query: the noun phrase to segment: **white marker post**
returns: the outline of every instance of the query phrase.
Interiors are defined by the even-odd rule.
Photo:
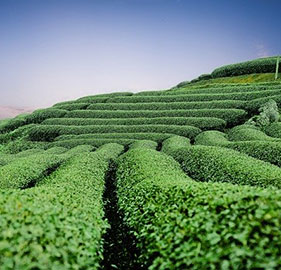
[[[276,67],[275,80],[279,79],[278,78],[278,72],[279,68],[280,56],[277,57]]]

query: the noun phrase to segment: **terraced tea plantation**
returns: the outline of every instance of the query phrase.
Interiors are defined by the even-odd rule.
[[[257,83],[208,83],[208,77],[205,84],[183,84],[169,90],[133,93],[123,92],[83,97],[76,100],[58,103],[51,107],[5,121],[0,121],[0,269],[151,269],[281,269],[281,127],[279,111],[281,104],[281,80]],[[273,73],[276,59],[270,58],[220,68],[214,71],[212,78],[259,73]]]

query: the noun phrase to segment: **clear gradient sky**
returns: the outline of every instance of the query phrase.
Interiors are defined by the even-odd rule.
[[[170,88],[181,81],[193,79],[203,73],[209,73],[218,66],[265,56],[281,54],[281,15],[281,0],[276,0],[0,0],[0,106],[12,106],[37,108],[50,106],[57,102],[77,98],[82,96],[115,91],[134,91]]]

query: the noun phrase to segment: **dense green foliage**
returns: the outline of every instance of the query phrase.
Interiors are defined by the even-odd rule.
[[[220,118],[228,122],[233,124],[241,122],[241,120],[245,118],[247,114],[245,110],[239,109],[196,109],[192,110],[156,110],[130,111],[120,110],[116,111],[106,110],[84,110],[72,111],[68,112],[65,116],[67,118],[100,118],[104,119],[121,118],[125,119],[126,118],[145,118],[168,117],[211,117]]]
[[[218,146],[223,146],[227,144],[229,144],[229,142],[225,133],[219,131],[211,130],[210,131],[206,131],[199,134],[195,139],[195,144],[201,145]]]
[[[259,160],[233,150],[214,146],[205,146],[197,145],[192,147],[177,150],[171,153],[170,154],[180,163],[183,170],[192,178],[201,181],[224,182],[229,182],[233,184],[249,185],[265,187],[274,186],[280,188],[281,186],[281,168],[278,167],[266,162]]]
[[[188,138],[179,136],[174,136],[165,140],[162,144],[162,146],[161,151],[167,154],[171,153],[173,151],[177,150],[181,148],[186,148],[191,146],[190,141]]]
[[[157,146],[158,146],[157,142],[149,140],[138,140],[140,141],[136,141],[131,144],[130,143],[129,149],[141,148],[145,149],[144,148],[156,150]]]
[[[48,125],[73,125],[77,126],[92,125],[160,125],[189,125],[204,129],[222,129],[226,126],[226,122],[222,119],[213,117],[161,117],[157,118],[129,118],[121,119],[123,118],[111,119],[95,119],[87,118],[83,119],[79,118],[51,118],[46,120],[41,124]]]
[[[73,134],[74,135],[93,133],[109,133],[113,132],[120,133],[124,132],[131,133],[147,132],[148,133],[170,133],[185,136],[191,138],[193,138],[202,131],[196,127],[188,126],[166,125],[132,125],[128,126],[124,125],[105,125],[99,126],[95,125],[89,126],[75,126],[53,125],[50,126],[46,125],[38,125],[30,128],[28,135],[31,140],[46,141],[52,141],[57,137],[61,135]]]
[[[225,269],[279,269],[281,264],[280,202],[281,174],[281,125],[278,106],[281,102],[281,81],[257,83],[250,82],[272,77],[273,73],[216,79],[208,73],[188,83],[183,83],[169,90],[134,93],[125,92],[96,95],[58,103],[51,107],[0,122],[0,269],[8,270],[128,269]],[[250,70],[262,59],[255,62],[217,69],[218,73]]]
[[[255,73],[273,73],[275,72],[277,56],[275,57],[262,58],[245,62],[229,65],[218,68],[214,70],[211,74],[213,78],[220,77],[236,76],[239,75]]]
[[[62,157],[55,155],[49,154],[45,154],[38,153],[40,154],[35,154],[28,156],[24,158],[16,159],[8,164],[4,166],[0,167],[0,189],[7,188],[20,188],[22,189],[27,187],[32,186],[37,182],[41,180],[47,175],[58,167],[64,160]]]
[[[119,159],[117,175],[118,206],[125,212],[124,222],[130,227],[137,239],[137,244],[141,252],[139,260],[151,270],[179,269],[278,269],[281,262],[279,248],[281,237],[279,228],[281,220],[280,212],[280,192],[273,190],[264,190],[242,186],[238,186],[224,183],[197,183],[184,175],[175,161],[165,155],[149,149],[134,149],[125,154]]]
[[[115,144],[94,153],[84,153],[70,159],[54,173],[37,187],[20,191],[1,190],[1,207],[0,211],[1,219],[0,228],[1,226],[0,238],[1,242],[0,251],[2,255],[0,257],[1,269],[89,269],[98,269],[102,258],[103,244],[102,237],[108,225],[104,217],[102,197],[104,189],[104,180],[108,165],[108,160],[116,158],[123,148]]]
[[[232,141],[249,141],[253,140],[266,141],[277,141],[276,139],[265,134],[265,133],[254,126],[250,125],[240,125],[242,126],[237,126],[231,129],[228,133],[228,138]]]
[[[265,131],[267,135],[277,138],[281,138],[281,122],[277,122],[273,123],[266,128]]]

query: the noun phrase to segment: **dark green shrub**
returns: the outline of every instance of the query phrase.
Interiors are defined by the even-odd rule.
[[[149,140],[138,140],[140,141],[136,141],[131,144],[130,143],[129,149],[142,148],[157,150],[156,149],[158,145],[157,142]]]
[[[225,183],[199,183],[191,180],[183,174],[175,162],[162,153],[147,149],[135,149],[122,156],[118,163],[117,177],[119,205],[120,209],[125,213],[124,223],[128,225],[137,240],[137,245],[141,253],[138,259],[149,270],[171,269],[262,269],[270,266],[271,269],[278,269],[281,263],[280,248],[281,235],[279,227],[281,222],[280,207],[280,192],[275,190],[265,190],[244,186],[238,186]]]
[[[219,146],[224,146],[230,143],[227,138],[227,136],[225,133],[218,131],[211,130],[209,131],[205,131],[201,133],[195,137],[195,144],[200,145]]]
[[[50,154],[62,154],[66,152],[67,150],[66,148],[62,147],[52,147],[48,149],[45,151],[45,153]]]
[[[76,138],[78,139],[59,140],[51,143],[51,146],[54,147],[77,148],[75,147],[87,145],[94,147],[99,147],[109,143],[117,143],[121,145],[127,146],[136,141],[135,139],[131,139],[113,138],[98,138],[86,139],[82,139]]]
[[[213,101],[204,101],[192,102],[185,101],[179,102],[173,101],[175,102],[162,102],[140,103],[99,103],[93,104],[88,107],[89,110],[177,110],[200,109],[213,109],[234,108],[232,109],[239,108],[244,108],[246,103],[240,100],[227,100],[223,101],[219,100]]]
[[[168,110],[154,111],[150,110],[136,111],[119,110],[115,111],[105,110],[98,111],[100,110],[84,110],[72,111],[68,112],[65,116],[67,118],[101,118],[105,119],[110,118],[110,119],[115,118],[144,118],[167,117],[211,117],[220,118],[228,122],[233,124],[241,122],[245,118],[247,114],[244,110],[238,109],[196,109],[194,110]]]
[[[85,118],[86,119],[80,118],[53,118],[45,120],[42,124],[47,125],[73,125],[77,126],[90,125],[153,125],[151,124],[157,125],[161,124],[170,125],[189,125],[197,127],[201,129],[222,129],[226,126],[226,122],[222,119],[213,117],[159,117],[157,118],[129,118],[121,119],[123,118],[111,119],[98,119],[100,118],[95,119]]]
[[[57,104],[54,108],[62,109],[65,110],[70,111],[74,110],[87,109],[87,107],[91,104],[87,103],[76,103],[72,102],[74,103],[62,104]]]
[[[228,136],[229,140],[234,141],[249,141],[253,140],[268,141],[276,141],[276,139],[267,135],[262,131],[255,127],[251,125],[240,125],[242,126],[237,126],[233,128],[228,132]]]
[[[173,136],[163,141],[161,151],[167,154],[168,154],[171,152],[180,148],[184,148],[189,147],[191,146],[190,141],[188,138],[180,136]]]
[[[164,125],[141,125],[143,126],[135,125],[129,125],[131,126],[124,125],[120,125],[86,126],[72,126],[54,125],[50,126],[44,125],[38,125],[31,128],[28,135],[31,140],[38,141],[52,141],[57,137],[61,135],[73,134],[74,135],[93,133],[113,133],[111,132],[120,133],[157,133],[168,133],[185,136],[191,138],[193,138],[202,131],[196,127],[190,126]]]
[[[281,138],[281,122],[276,122],[274,123],[273,123],[267,127],[265,129],[265,133],[270,136],[276,138]]]
[[[56,138],[55,141],[69,140],[76,139],[93,139],[91,140],[98,139],[123,139],[144,140],[151,140],[160,143],[164,140],[172,136],[174,136],[173,134],[165,133],[106,133],[102,134],[96,133],[95,134],[91,134],[71,135],[63,135]]]
[[[277,104],[279,107],[281,104],[281,95],[273,95],[275,96],[270,96],[268,97],[255,99],[251,101],[248,102],[245,108],[251,113],[258,113],[260,107],[264,105],[265,103],[271,101],[269,100],[274,100]]]
[[[39,270],[60,269],[100,269],[100,263],[103,258],[103,235],[109,226],[104,216],[103,205],[104,181],[108,167],[108,160],[117,156],[116,151],[112,149],[102,153],[84,153],[70,159],[46,180],[36,187],[19,191],[1,191],[0,202],[2,206],[0,210],[1,219],[0,228],[1,253],[6,255],[0,257],[1,269],[28,269],[35,268]]]
[[[106,101],[109,103],[142,103],[165,102],[181,102],[200,101],[204,101],[227,100],[251,100],[257,98],[272,96],[280,94],[280,89],[276,89],[272,90],[267,90],[247,92],[239,92],[216,94],[217,93],[207,94],[191,94],[187,93],[182,95],[175,95],[169,96],[171,95],[151,96],[139,96],[119,97],[111,98]]]
[[[0,168],[0,189],[6,188],[10,188],[23,189],[33,185],[37,182],[41,180],[48,175],[50,171],[55,170],[64,160],[63,158],[56,155],[44,154],[39,153],[35,154],[22,158],[16,159],[8,164]]]
[[[222,77],[237,76],[246,74],[257,73],[274,73],[275,71],[277,55],[276,57],[272,57],[256,59],[255,60],[239,63],[225,66],[215,69],[212,73],[213,78]]]
[[[226,145],[225,147],[230,148],[258,159],[269,162],[280,167],[281,167],[281,143],[279,142],[257,141],[245,141],[241,142],[233,142]]]
[[[195,146],[175,151],[171,154],[181,165],[183,170],[192,178],[200,181],[223,182],[228,182],[235,184],[259,186],[264,187],[275,186],[279,188],[281,187],[281,169],[278,167],[271,164],[251,157],[233,150],[214,146],[205,146],[197,145]]]
[[[74,147],[66,152],[66,154],[71,155],[71,156],[74,155],[80,154],[84,152],[91,152],[95,150],[96,148],[90,145],[80,145],[75,147]]]

